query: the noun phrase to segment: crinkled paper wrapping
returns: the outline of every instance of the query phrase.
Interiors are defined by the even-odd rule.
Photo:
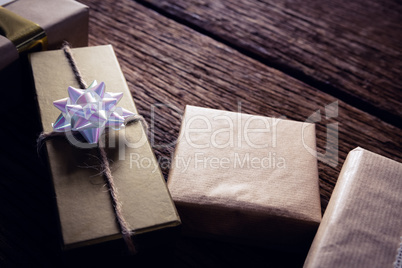
[[[112,206],[111,199],[103,178],[100,174],[98,154],[97,149],[84,149],[73,146],[66,139],[56,138],[46,142],[46,146],[55,192],[64,243],[66,248],[70,248],[117,238],[121,237]],[[180,221],[153,153],[141,123],[137,122],[130,125],[119,131],[110,131],[108,135],[116,135],[116,148],[106,148],[114,179],[122,206],[123,215],[136,234],[179,225]],[[53,105],[53,101],[66,97],[68,86],[79,87],[62,50],[34,53],[30,55],[43,128],[46,133],[52,131],[52,124],[61,112]],[[111,46],[105,46],[71,49],[84,78],[88,81],[99,80],[104,81],[109,93],[124,92],[118,105],[128,110],[137,113],[132,97]],[[132,148],[125,145],[119,148],[120,143],[117,138],[121,133],[132,144],[143,139],[142,145]]]
[[[321,220],[321,212],[318,179],[317,160],[304,146],[315,152],[315,128],[314,124],[250,115],[191,106],[187,106],[182,123],[181,130],[168,180],[168,186],[183,223],[183,230],[189,234],[207,236],[246,242],[261,241],[267,246],[295,251],[308,249]]]
[[[89,10],[87,6],[72,0],[18,0],[3,6],[9,10],[39,25],[46,33],[48,41],[48,49],[55,49],[59,47],[64,40],[69,41],[73,47],[79,47],[88,45],[88,30]],[[4,36],[0,35],[0,71],[14,61],[18,59],[18,53],[13,43]]]
[[[393,264],[396,260],[397,253],[402,234],[402,164],[364,149],[356,148],[350,152],[343,166],[334,190],[320,226],[305,263],[304,267],[326,267],[330,268],[355,267],[394,267]]]

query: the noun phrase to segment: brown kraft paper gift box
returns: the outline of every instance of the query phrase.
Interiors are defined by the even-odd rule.
[[[99,166],[98,154],[96,149],[86,149],[78,148],[71,144],[64,138],[56,138],[46,141],[46,146],[56,197],[65,249],[92,244],[121,237],[112,206],[111,199],[99,170],[90,167]],[[119,131],[109,131],[109,147],[106,148],[116,186],[119,194],[119,200],[122,204],[123,215],[136,234],[146,233],[151,231],[179,225],[180,221],[155,158],[141,123],[136,122]],[[44,132],[52,132],[52,124],[61,112],[53,106],[53,101],[68,97],[67,88],[71,86],[79,88],[68,61],[61,50],[33,53],[30,57],[40,111],[42,124]],[[85,80],[89,84],[94,80],[106,83],[106,92],[124,92],[123,97],[117,105],[135,113],[137,112],[129,90],[114,53],[112,46],[105,46],[71,49]],[[139,158],[145,159],[147,164],[140,165],[134,160]],[[116,142],[116,146],[111,146],[111,142]],[[128,141],[123,143],[122,137]]]
[[[340,173],[338,180],[320,226],[315,237],[304,266],[306,267],[394,267],[398,250],[402,259],[402,251],[400,247],[402,232],[402,164],[359,147],[349,153]]]
[[[168,180],[168,186],[183,223],[183,230],[186,234],[255,243],[259,241],[269,247],[294,251],[307,251],[321,220],[321,214],[317,165],[316,157],[308,152],[305,146],[315,151],[315,128],[314,124],[244,114],[190,106],[186,106],[179,138],[177,142],[173,161]]]

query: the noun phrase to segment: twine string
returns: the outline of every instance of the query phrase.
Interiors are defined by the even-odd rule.
[[[63,44],[62,49],[63,50],[65,55],[69,62],[75,77],[77,80],[79,84],[81,89],[85,89],[89,87],[88,86],[83,78],[81,73],[77,66],[76,62],[73,56],[69,43],[65,41]]]
[[[129,227],[129,225],[122,214],[122,205],[120,201],[119,203],[118,196],[118,191],[115,185],[112,173],[110,167],[108,158],[102,142],[100,142],[98,147],[101,158],[102,165],[104,177],[106,178],[106,182],[108,186],[109,191],[117,220],[120,228],[120,231],[129,251],[134,254],[136,253],[136,249],[131,238],[133,233]]]
[[[117,187],[116,187],[105,148],[105,145],[103,139],[99,139],[98,145],[98,149],[100,156],[102,171],[102,173],[105,179],[111,199],[119,229],[130,253],[134,255],[137,251],[132,240],[133,231],[132,231],[124,217],[122,211],[122,205],[119,200]],[[78,68],[69,45],[66,41],[63,45],[62,49],[72,68],[74,75],[82,89],[86,89],[88,87],[82,76],[82,75]],[[41,149],[45,141],[52,138],[61,136],[65,137],[65,133],[52,131],[53,132],[44,132],[40,134],[37,140],[37,144],[38,152]],[[125,125],[140,121],[147,131],[148,125],[141,115],[135,114],[137,115],[132,116],[126,120]]]

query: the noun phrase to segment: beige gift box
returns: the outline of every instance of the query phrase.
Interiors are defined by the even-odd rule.
[[[55,138],[46,142],[46,147],[55,191],[63,238],[65,247],[69,248],[111,240],[121,237],[112,206],[111,199],[103,178],[99,173],[99,166],[98,153],[96,149],[86,149],[78,148],[71,144],[64,138]],[[111,168],[122,206],[123,215],[133,231],[137,234],[179,225],[180,221],[164,180],[141,123],[137,122],[119,131],[109,131],[109,145],[106,149],[110,160]],[[61,112],[53,106],[53,101],[68,97],[67,87],[71,86],[80,88],[62,50],[33,53],[30,56],[43,129],[46,133],[52,131],[52,124]],[[105,46],[72,49],[77,65],[88,84],[95,80],[106,83],[106,92],[124,92],[123,97],[117,105],[133,112],[137,112],[131,95],[111,45]],[[148,164],[144,165],[137,165],[133,160],[139,157],[146,159]],[[116,142],[116,146],[111,146],[112,142]]]
[[[315,237],[307,258],[304,267],[334,267],[338,268],[345,267],[394,267],[398,249],[402,262],[402,247],[400,248],[402,232],[402,164],[361,148],[356,148],[350,152],[343,166],[321,224]]]
[[[59,47],[64,40],[69,41],[74,47],[87,46],[88,42],[88,31],[89,9],[87,6],[72,0],[17,0],[3,6],[8,10],[39,25],[46,32],[48,43],[48,49],[55,49]],[[19,56],[16,48],[13,43],[4,36],[0,35],[0,70],[1,70],[19,58]]]
[[[314,124],[250,115],[191,106],[187,106],[185,112],[168,180],[168,187],[182,219],[184,231],[190,234],[223,238],[232,240],[250,242],[261,241],[271,247],[295,250],[307,250],[321,221],[321,214],[317,165],[316,157],[309,152],[315,151],[315,128]]]

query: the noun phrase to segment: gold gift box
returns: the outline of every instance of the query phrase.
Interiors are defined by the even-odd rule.
[[[276,248],[305,251],[309,247],[321,219],[321,212],[316,157],[307,150],[315,151],[315,128],[313,124],[275,118],[263,117],[191,106],[187,106],[183,119],[179,138],[177,142],[173,161],[168,180],[168,186],[183,223],[183,231],[189,235],[206,236],[246,242],[262,242],[267,246]]]
[[[329,203],[306,260],[304,267],[389,267],[400,267],[393,264],[397,258],[398,247],[400,259],[402,256],[402,245],[400,247],[402,232],[402,164],[395,161],[361,148],[356,148],[349,153],[341,171]]]
[[[116,239],[121,237],[112,206],[111,199],[99,170],[98,154],[96,149],[84,149],[78,148],[71,144],[64,138],[56,138],[46,142],[46,146],[56,197],[65,249]],[[122,204],[123,216],[137,234],[179,225],[180,221],[164,180],[141,123],[137,122],[119,131],[109,131],[109,148],[106,148],[110,159],[111,168],[119,195],[119,200]],[[33,53],[30,57],[43,129],[46,133],[52,131],[52,124],[61,112],[53,106],[53,101],[68,97],[67,88],[71,86],[79,88],[68,61],[61,50]],[[87,83],[97,80],[106,84],[106,92],[121,92],[125,94],[117,105],[133,112],[137,112],[131,95],[112,48],[110,45],[104,46],[72,49],[78,67]],[[146,164],[139,165],[137,159],[146,159]],[[128,141],[123,144],[121,137]],[[114,149],[110,144],[116,142]]]

